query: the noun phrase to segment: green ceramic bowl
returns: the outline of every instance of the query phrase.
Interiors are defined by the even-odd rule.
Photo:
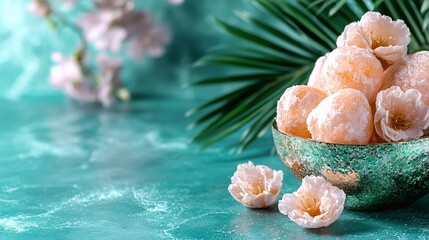
[[[425,137],[414,141],[382,144],[358,145],[335,144],[319,142],[290,135],[278,131],[275,119],[272,126],[274,142],[278,154],[286,166],[300,179],[309,175],[322,176],[336,186],[344,190],[347,195],[346,208],[351,210],[368,211],[373,211],[398,208],[403,207],[417,200],[429,192],[429,138]]]

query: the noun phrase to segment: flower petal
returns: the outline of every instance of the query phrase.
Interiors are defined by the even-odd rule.
[[[361,27],[358,22],[353,22],[348,25],[345,28],[343,32],[337,39],[337,47],[350,46],[355,46],[361,48],[367,48],[369,49],[371,47],[372,41],[370,37]]]

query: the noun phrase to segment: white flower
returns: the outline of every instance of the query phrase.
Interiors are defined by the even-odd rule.
[[[429,127],[429,106],[423,102],[422,95],[418,90],[414,89],[403,91],[397,85],[378,93],[376,103],[376,108],[377,108],[374,119],[375,127],[377,134],[388,142],[394,142],[404,140],[412,140],[420,137],[424,135],[424,131]]]
[[[244,205],[251,208],[264,208],[274,204],[276,202],[282,186],[283,175],[283,171],[275,171],[265,166],[259,165],[255,166],[250,160],[248,163],[238,165],[236,171],[231,179],[232,181],[228,188],[229,191],[233,197]]]
[[[373,54],[383,61],[385,64],[390,65],[397,61],[406,55],[407,51],[407,46],[410,42],[410,32],[404,21],[400,20],[393,21],[390,17],[384,16],[377,12],[366,12],[361,18],[359,22],[353,22],[347,26],[342,34],[337,38],[337,47],[348,46],[355,46],[361,48],[366,48],[372,50]]]
[[[322,177],[308,176],[303,179],[301,187],[295,192],[291,194],[285,194],[279,204],[279,211],[283,214],[287,215],[290,219],[299,225],[306,228],[316,228],[325,227],[331,224],[339,218],[343,210],[346,197],[344,191],[334,186]]]

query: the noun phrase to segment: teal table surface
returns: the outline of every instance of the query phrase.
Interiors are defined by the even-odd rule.
[[[315,230],[303,229],[278,212],[276,206],[263,210],[252,210],[244,207],[232,198],[227,189],[237,164],[250,160],[285,172],[283,193],[292,192],[299,186],[299,182],[282,164],[279,158],[268,151],[273,145],[270,134],[262,139],[241,155],[229,155],[227,146],[230,142],[201,151],[189,141],[193,133],[186,130],[189,119],[183,118],[185,111],[199,102],[204,94],[190,89],[185,89],[172,94],[152,93],[128,103],[119,104],[107,110],[92,106],[79,105],[60,98],[46,99],[40,98],[15,101],[1,100],[0,141],[0,239],[318,239],[424,239],[429,237],[429,198],[425,198],[401,210],[369,213],[345,211],[338,221],[329,227]],[[171,85],[170,90],[180,88]]]
[[[234,9],[258,12],[250,0],[186,0],[184,5],[173,8],[164,1],[138,1],[144,8],[154,12],[162,23],[173,30],[174,40],[169,46],[164,58],[136,63],[127,63],[123,74],[127,84],[137,95],[130,103],[118,103],[110,109],[78,104],[65,99],[49,86],[47,79],[51,63],[50,56],[53,51],[71,52],[77,41],[76,36],[68,31],[53,33],[43,24],[36,24],[37,19],[25,11],[28,1],[0,0],[0,44],[0,175],[0,239],[219,239],[429,239],[429,196],[401,210],[369,213],[345,211],[337,222],[326,228],[311,230],[303,229],[278,212],[276,206],[262,210],[251,210],[236,202],[230,195],[227,188],[237,165],[251,160],[256,164],[262,164],[285,172],[282,194],[294,192],[301,184],[283,165],[278,156],[272,154],[273,143],[270,132],[240,155],[230,155],[231,139],[202,151],[189,140],[195,132],[186,130],[191,120],[184,117],[185,112],[228,88],[206,89],[185,89],[180,87],[196,79],[227,71],[223,69],[196,70],[189,67],[215,45],[229,41],[213,26],[212,15],[230,22],[240,22],[233,15]]]

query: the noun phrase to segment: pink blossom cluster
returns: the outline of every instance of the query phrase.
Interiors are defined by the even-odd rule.
[[[134,60],[142,60],[145,56],[160,57],[165,53],[165,45],[169,43],[171,39],[170,32],[156,23],[155,19],[149,12],[137,10],[131,0],[93,0],[95,8],[79,17],[76,22],[69,22],[65,25],[76,29],[82,40],[82,44],[75,52],[74,56],[65,56],[60,53],[55,53],[51,56],[55,64],[51,69],[50,82],[53,87],[63,90],[65,94],[74,99],[85,102],[99,102],[106,107],[110,106],[115,99],[128,100],[130,96],[127,90],[122,86],[119,74],[122,67],[122,61],[108,56],[104,52],[116,53],[120,51],[125,43],[128,42],[128,53]],[[52,23],[64,23],[64,19],[57,17],[57,12],[49,0],[32,0],[28,6],[28,10],[37,16],[45,18]],[[90,43],[98,50],[97,65],[98,72],[89,68],[86,59],[86,47]],[[66,8],[72,8],[79,0],[60,0]],[[183,0],[166,0],[173,5],[183,4]]]
[[[136,59],[141,59],[145,56],[158,57],[163,55],[164,51],[164,45],[170,41],[170,35],[168,31],[157,25],[150,13],[136,10],[132,2],[125,0],[95,0],[96,9],[83,15],[79,20],[78,24],[83,30],[88,41],[93,42],[98,49],[109,50],[115,52],[120,51],[123,41],[130,40],[128,51],[129,54]],[[174,3],[178,3],[176,0]]]
[[[61,53],[54,53],[51,58],[55,63],[50,72],[50,82],[53,87],[63,90],[65,94],[74,99],[86,102],[99,102],[105,107],[109,107],[114,102],[115,97],[127,102],[129,98],[129,93],[122,85],[119,78],[119,73],[122,63],[118,60],[101,54],[97,59],[97,62],[100,69],[98,75],[94,74],[91,70],[86,68],[83,58],[76,54],[70,57],[62,55]]]

